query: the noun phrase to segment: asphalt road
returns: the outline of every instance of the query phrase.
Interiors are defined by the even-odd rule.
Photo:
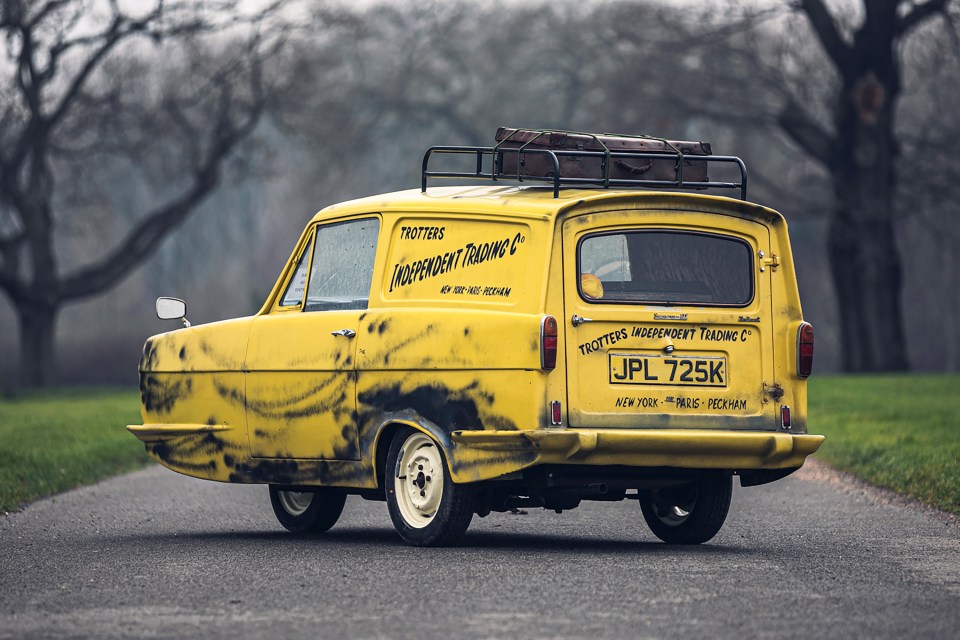
[[[146,470],[45,500],[0,520],[0,638],[124,638],[133,637],[230,638],[240,637],[437,638],[588,638],[699,637],[956,638],[960,633],[960,528],[955,520],[853,485],[820,467],[768,486],[735,490],[732,511],[721,533],[709,544],[690,548],[660,544],[645,527],[636,502],[592,503],[561,515],[540,510],[475,519],[460,548],[418,549],[404,546],[394,534],[384,504],[349,498],[343,519],[324,537],[297,537],[276,525],[265,487],[224,485],[181,477],[157,466]]]

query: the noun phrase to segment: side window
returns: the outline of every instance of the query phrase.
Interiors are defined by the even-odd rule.
[[[307,276],[308,262],[311,251],[312,243],[312,238],[301,254],[293,275],[281,299],[280,306],[285,307],[299,306],[303,301],[304,293],[306,288]]]
[[[752,301],[754,293],[752,248],[739,238],[697,232],[638,230],[589,236],[581,241],[578,250],[578,281],[581,297],[588,302],[625,302],[672,305],[685,303],[709,306],[745,306]]]
[[[316,311],[354,309],[366,309],[370,292],[379,228],[379,218],[368,218],[319,226],[316,233],[305,307],[304,311]]]

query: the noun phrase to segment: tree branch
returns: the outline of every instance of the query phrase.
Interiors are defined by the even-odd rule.
[[[69,4],[74,0],[49,0],[29,21],[28,25],[31,29],[35,27],[40,23],[51,13],[64,6]]]
[[[149,214],[129,232],[119,246],[94,265],[65,276],[61,279],[57,292],[58,299],[63,302],[93,295],[108,289],[140,263],[149,257],[164,239],[189,216],[202,201],[212,192],[219,182],[223,163],[237,143],[251,134],[262,114],[265,102],[264,93],[255,94],[249,111],[239,124],[231,122],[230,109],[232,101],[228,84],[223,84],[218,102],[218,119],[213,127],[208,151],[202,163],[195,171],[192,185],[184,194]],[[254,80],[255,90],[259,88],[258,80]]]
[[[118,247],[95,265],[77,271],[62,278],[57,292],[60,302],[94,295],[108,289],[135,266],[149,257],[156,248],[176,227],[180,225],[201,201],[213,191],[219,181],[219,163],[206,167],[196,176],[190,189],[180,197],[152,212],[130,231]]]
[[[829,133],[808,115],[799,105],[792,101],[787,103],[777,118],[778,123],[791,139],[813,158],[829,169],[831,163],[833,140]]]
[[[937,14],[941,14],[947,17],[946,10],[952,0],[929,0],[921,4],[914,5],[912,9],[906,14],[898,19],[896,26],[896,32],[897,36],[901,36],[907,33],[927,19]]]
[[[799,5],[808,18],[818,39],[829,57],[834,63],[841,74],[845,76],[850,72],[852,48],[843,38],[838,29],[835,21],[829,11],[821,0],[800,0]]]
[[[159,14],[159,9],[140,20],[128,22],[120,14],[116,15],[101,44],[81,66],[47,119],[49,127],[54,127],[71,106],[74,100],[90,76],[106,56],[118,43],[131,34],[143,31]]]

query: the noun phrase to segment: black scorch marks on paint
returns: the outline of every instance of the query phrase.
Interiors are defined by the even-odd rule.
[[[240,363],[213,348],[205,341],[201,341],[199,345],[201,352],[215,364],[219,368],[226,371],[236,370],[240,370]]]
[[[190,436],[172,441],[151,442],[146,444],[146,450],[153,455],[176,470],[185,473],[203,476],[216,471],[217,463],[216,454],[224,449],[224,443],[213,434],[206,434],[200,437]],[[189,458],[197,456],[209,456],[208,460],[201,462],[191,462]]]
[[[258,460],[244,462],[236,466],[235,470],[229,476],[230,482],[242,482],[288,484],[295,483],[303,478],[299,472],[299,462],[295,460],[283,459],[270,460],[258,459]]]
[[[244,401],[244,395],[241,390],[229,387],[220,382],[218,379],[213,379],[212,382],[219,396],[232,404],[237,404],[243,407]]]
[[[383,362],[386,366],[389,364],[391,357],[401,350],[426,338],[433,332],[435,328],[433,324],[425,326],[424,330],[417,334],[390,346],[383,354]]]
[[[375,320],[370,322],[367,326],[367,332],[371,334],[375,332],[381,335],[388,329],[389,325],[389,319],[385,319],[378,322]],[[366,314],[359,319],[362,321]]]
[[[154,339],[149,339],[145,342],[140,363],[140,371],[150,371],[156,366],[158,357],[156,345]]]
[[[481,420],[481,411],[478,402],[488,405],[494,400],[492,394],[481,392],[476,382],[464,389],[452,390],[441,384],[423,385],[407,391],[402,390],[400,384],[374,388],[359,394],[358,399],[362,406],[371,408],[361,412],[361,421],[365,424],[378,413],[395,413],[411,409],[419,415],[447,431],[464,430],[484,430],[484,422],[496,422],[503,428],[515,429],[517,427],[510,420],[504,417],[485,415]]]
[[[192,389],[192,381],[179,375],[174,378],[169,375],[165,375],[149,373],[140,373],[140,392],[142,405],[149,413],[169,413],[178,401],[189,396]]]

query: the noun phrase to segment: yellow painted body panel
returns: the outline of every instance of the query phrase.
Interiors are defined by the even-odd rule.
[[[743,470],[796,468],[823,440],[806,432],[806,382],[796,376],[796,330],[802,318],[785,222],[777,212],[752,204],[718,197],[674,193],[562,190],[560,199],[539,188],[483,187],[401,192],[336,205],[318,213],[308,225],[268,298],[255,317],[180,329],[148,339],[140,365],[143,424],[129,427],[154,459],[181,473],[219,481],[338,486],[364,490],[381,486],[383,454],[393,428],[403,424],[429,434],[444,451],[454,482],[494,480],[540,464],[607,465]],[[667,228],[726,234],[746,242],[754,255],[756,290],[750,304],[736,309],[592,304],[577,294],[576,245],[586,233],[630,228]],[[311,312],[282,301],[298,263],[325,225],[374,216],[380,225],[370,296],[364,309]],[[679,354],[726,359],[730,380],[725,387],[680,389],[695,404],[677,403],[677,388],[617,387],[609,382],[618,354],[659,354],[670,342]],[[541,369],[541,323],[550,314],[559,324],[556,369]],[[794,428],[787,434],[779,429],[780,406],[791,406]],[[550,401],[562,403],[561,425],[551,426]],[[589,317],[593,322],[572,326],[572,314]],[[720,340],[705,331],[722,331],[738,340]],[[598,349],[580,349],[601,339]]]

